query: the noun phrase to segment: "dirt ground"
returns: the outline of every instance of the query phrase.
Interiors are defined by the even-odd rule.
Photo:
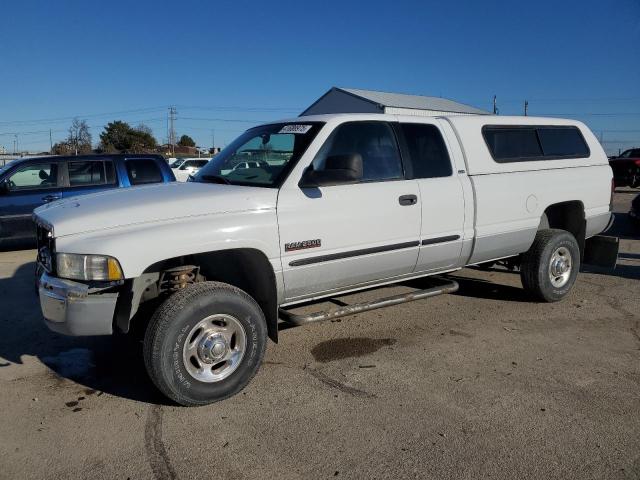
[[[203,408],[183,408],[168,404],[147,380],[139,348],[108,338],[68,338],[49,332],[42,322],[38,302],[33,290],[33,250],[0,252],[0,478],[94,478],[151,479],[196,478],[434,478],[640,479],[640,225],[631,224],[626,216],[634,191],[624,190],[616,194],[614,234],[621,237],[619,264],[614,272],[582,272],[570,297],[557,304],[532,303],[521,290],[519,275],[498,268],[487,272],[468,268],[453,275],[462,285],[458,294],[414,302],[325,323],[281,331],[279,345],[269,344],[263,367],[248,388],[234,398]],[[363,299],[373,293],[352,294],[347,300]]]

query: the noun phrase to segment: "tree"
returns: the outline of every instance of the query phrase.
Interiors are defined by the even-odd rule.
[[[133,129],[128,123],[121,121],[115,121],[108,124],[100,135],[101,143],[100,148],[105,152],[120,152],[141,153],[155,150],[157,143],[150,130],[146,125],[142,124]]]
[[[106,152],[127,151],[131,146],[130,134],[131,128],[127,123],[120,121],[109,122],[100,135],[101,143],[101,149]]]
[[[178,143],[179,146],[188,147],[195,147],[196,145],[195,141],[189,136],[187,135],[182,135],[179,140]]]
[[[60,141],[62,142],[58,142],[53,145],[51,150],[51,154],[56,155],[69,155],[73,153],[71,149],[71,145],[69,144],[65,141]]]
[[[68,129],[69,133],[67,141],[77,153],[81,154],[90,153],[92,150],[92,138],[89,127],[86,121],[75,118],[72,123],[71,127]]]
[[[91,153],[92,149],[92,138],[89,127],[86,121],[75,118],[68,130],[68,135],[66,139],[55,144],[52,148],[52,153],[58,155],[67,155]]]
[[[150,128],[144,124],[140,124],[134,129],[130,133],[132,139],[131,146],[131,152],[140,153],[151,150],[155,150],[157,146],[157,141],[153,136]]]

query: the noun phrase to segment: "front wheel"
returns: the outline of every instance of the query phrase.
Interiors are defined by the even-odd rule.
[[[177,403],[186,406],[204,405],[224,399],[237,393],[247,385],[256,373],[262,361],[266,347],[267,331],[264,315],[258,304],[245,292],[232,286],[216,282],[201,282],[178,291],[161,304],[152,317],[146,330],[144,342],[144,360],[150,378],[162,393]]]
[[[578,244],[574,236],[567,231],[556,229],[546,229],[538,232],[530,249],[522,256],[521,271],[521,278],[524,289],[539,300],[547,302],[556,302],[565,297],[570,291],[575,281],[580,268],[580,252]]]

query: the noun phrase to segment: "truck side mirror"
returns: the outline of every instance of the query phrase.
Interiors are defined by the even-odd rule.
[[[311,188],[315,187],[355,183],[361,180],[363,175],[363,165],[362,156],[357,153],[349,153],[351,154],[337,155],[326,157],[324,169],[320,170],[315,170],[310,166],[305,172],[299,183],[300,188]]]
[[[5,195],[9,193],[10,191],[10,187],[9,182],[6,178],[5,180],[0,181],[0,195]]]

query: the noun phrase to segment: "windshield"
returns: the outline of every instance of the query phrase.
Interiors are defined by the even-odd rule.
[[[300,122],[298,123],[283,123],[260,126],[247,131],[239,137],[204,166],[194,177],[193,181],[200,182],[210,182],[252,186],[275,187],[279,186],[294,165],[304,153],[324,123],[314,122]]]
[[[184,161],[184,159],[177,159],[179,160],[175,160],[170,166],[172,168],[176,168],[180,166]]]

